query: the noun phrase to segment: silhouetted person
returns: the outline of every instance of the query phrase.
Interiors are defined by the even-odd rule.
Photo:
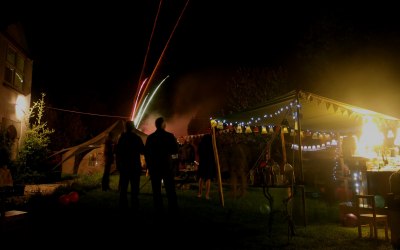
[[[164,118],[160,117],[155,120],[156,131],[151,134],[147,137],[145,148],[146,148],[145,158],[147,167],[149,171],[152,187],[154,206],[157,212],[160,213],[163,211],[162,186],[162,180],[165,188],[168,201],[168,211],[171,213],[176,213],[178,209],[177,198],[175,187],[174,174],[174,169],[173,160],[177,158],[178,148],[178,144],[176,139],[172,133],[165,131],[166,125]]]
[[[130,182],[131,190],[131,205],[134,210],[138,209],[139,205],[139,198],[138,198],[140,186],[140,179],[142,171],[142,167],[140,157],[141,154],[144,154],[144,144],[140,136],[134,133],[134,125],[132,121],[127,121],[125,125],[125,130],[120,136],[117,143],[116,148],[116,160],[117,168],[120,174],[119,186],[120,192],[120,205],[121,209],[126,210],[128,207],[128,202],[127,191]]]
[[[109,184],[111,167],[114,161],[114,136],[112,132],[109,132],[105,140],[104,151],[104,170],[102,178],[102,190],[105,191],[111,190]]]
[[[211,180],[215,178],[216,172],[216,167],[212,142],[212,138],[211,134],[205,134],[199,143],[198,147],[199,163],[197,175],[199,180],[198,185],[199,183],[199,188],[197,197],[201,198],[203,189],[203,185],[205,182],[205,198],[210,199],[209,192],[210,194]]]

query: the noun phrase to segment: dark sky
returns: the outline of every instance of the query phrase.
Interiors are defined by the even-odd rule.
[[[191,107],[205,107],[223,94],[222,83],[229,79],[233,71],[239,66],[282,67],[288,70],[294,86],[328,97],[400,117],[400,106],[398,101],[399,81],[400,24],[396,6],[382,2],[366,5],[337,5],[325,4],[260,1],[229,1],[191,0],[188,5],[171,39],[154,77],[154,84],[169,75],[151,108],[152,112],[163,115],[180,114],[192,115]],[[26,7],[19,15],[7,17],[7,21],[22,21],[32,56],[34,60],[33,85],[34,94],[45,92],[50,105],[59,108],[94,113],[129,116],[133,99],[157,11],[159,1],[138,0],[129,2],[88,4],[67,2],[63,4]],[[145,71],[147,77],[152,72],[186,2],[164,0],[152,42]]]

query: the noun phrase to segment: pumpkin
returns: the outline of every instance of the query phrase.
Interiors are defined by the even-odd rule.
[[[69,199],[71,203],[75,203],[78,202],[79,198],[79,196],[78,192],[74,191],[71,191],[68,195]]]

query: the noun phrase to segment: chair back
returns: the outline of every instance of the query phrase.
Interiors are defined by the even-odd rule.
[[[387,214],[379,212],[377,213],[376,203],[375,199],[375,195],[363,195],[357,194],[359,195],[355,195],[355,210],[357,218],[358,235],[360,239],[362,236],[362,231],[361,227],[364,225],[369,225],[370,231],[370,238],[375,237],[373,238],[378,239],[378,226],[384,226],[385,234],[385,240],[389,240],[388,231],[388,218]]]
[[[360,217],[360,215],[367,214],[372,214],[374,219],[376,218],[376,211],[375,196],[373,195],[363,195],[357,194],[359,195],[355,195],[355,205],[356,215],[359,219]]]

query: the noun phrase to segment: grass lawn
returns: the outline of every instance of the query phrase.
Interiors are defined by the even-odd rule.
[[[150,184],[148,177],[142,176],[142,187],[140,196],[141,208],[137,213],[122,214],[118,209],[117,174],[111,177],[111,187],[114,191],[102,192],[100,185],[100,176],[94,176],[88,181],[92,185],[74,184],[66,188],[60,188],[51,196],[36,195],[20,206],[29,211],[29,217],[23,226],[8,230],[2,236],[16,244],[46,247],[65,246],[114,246],[152,248],[162,245],[174,249],[393,249],[390,242],[385,242],[383,230],[379,230],[379,239],[375,241],[368,238],[369,229],[365,227],[364,238],[358,239],[357,227],[343,227],[339,220],[338,204],[325,202],[322,198],[306,197],[306,226],[302,214],[300,193],[296,191],[292,206],[295,225],[295,237],[288,237],[288,225],[283,215],[279,212],[275,212],[270,234],[268,224],[271,214],[261,188],[249,187],[245,196],[235,199],[231,195],[229,186],[223,186],[224,206],[220,204],[216,182],[212,187],[211,200],[197,198],[197,184],[193,184],[184,189],[177,189],[178,199],[181,211],[178,216],[158,218],[154,215]],[[62,206],[58,201],[58,196],[75,189],[79,194],[79,202]],[[277,189],[272,191],[277,211],[282,211],[284,207],[282,201],[286,190]],[[27,240],[15,240],[16,236]]]

